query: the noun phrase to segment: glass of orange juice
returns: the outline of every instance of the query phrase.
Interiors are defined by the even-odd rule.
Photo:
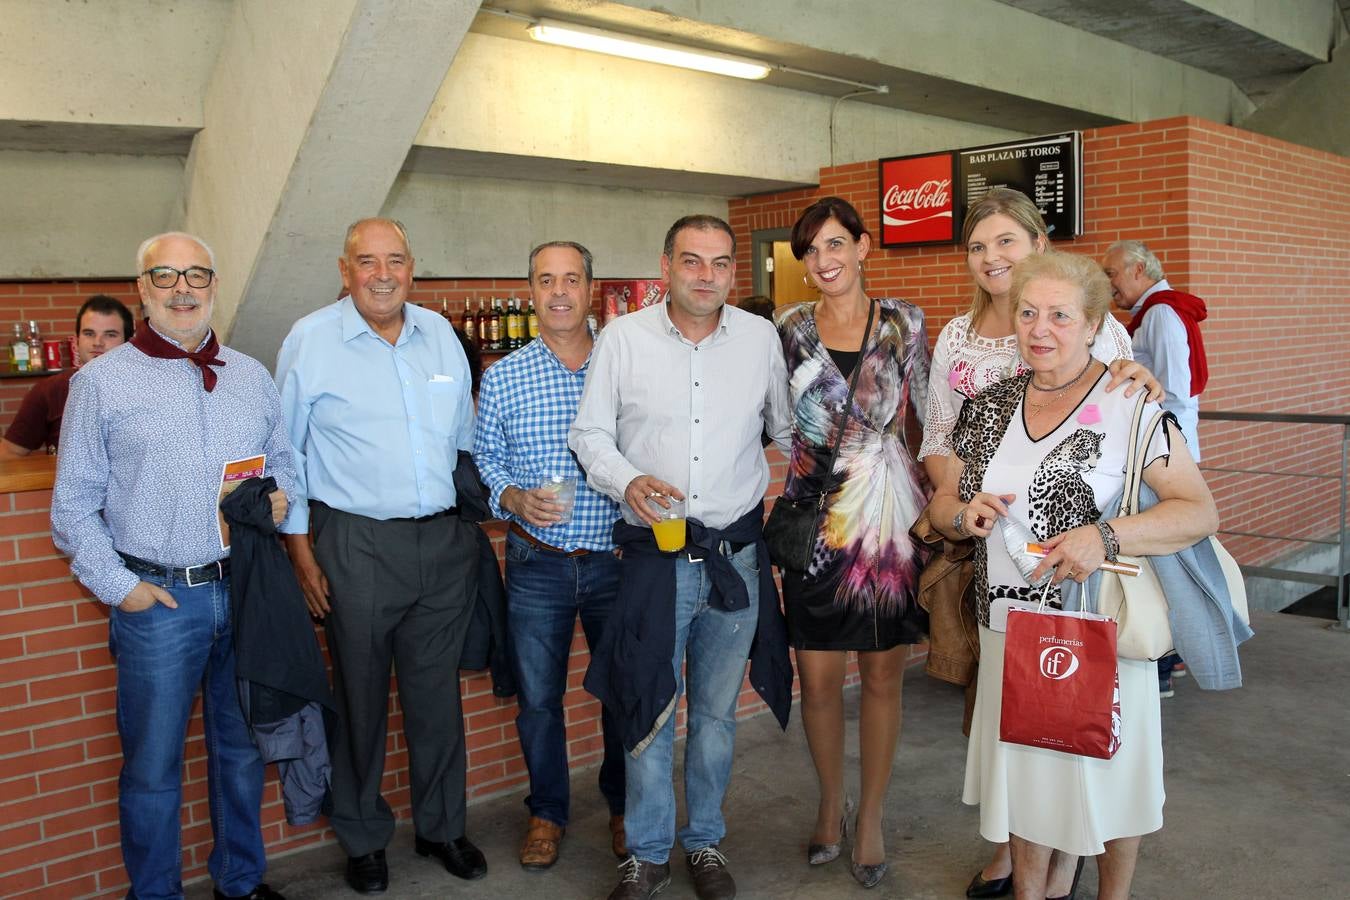
[[[658,548],[664,552],[674,552],[682,549],[686,542],[686,517],[685,502],[666,495],[658,495],[647,500],[650,509],[660,520],[652,526]],[[668,507],[661,504],[661,500],[670,505]]]

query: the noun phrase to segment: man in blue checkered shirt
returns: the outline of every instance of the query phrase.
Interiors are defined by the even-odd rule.
[[[529,281],[541,337],[489,367],[482,379],[473,455],[490,494],[493,513],[510,522],[506,551],[508,618],[519,686],[517,728],[530,778],[529,821],[519,857],[523,868],[544,869],[554,864],[569,815],[569,775],[563,705],[572,637],[578,614],[589,648],[595,649],[613,606],[620,575],[610,531],[619,514],[616,503],[590,487],[566,440],[580,400],[594,339],[587,325],[593,272],[592,254],[578,243],[559,241],[538,245],[529,256]],[[623,746],[608,711],[602,714],[604,757],[599,774],[599,787],[609,806],[612,850],[619,859],[626,855],[623,826],[625,775]],[[575,499],[569,511],[563,501],[575,484]]]

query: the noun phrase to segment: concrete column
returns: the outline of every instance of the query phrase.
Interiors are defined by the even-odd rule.
[[[479,5],[475,0],[290,0],[281,4],[259,0],[241,0],[235,6],[204,101],[204,129],[195,140],[187,164],[183,227],[212,243],[221,277],[214,324],[229,344],[271,366],[285,333],[296,318],[335,298],[339,285],[336,262],[347,223],[380,210]]]

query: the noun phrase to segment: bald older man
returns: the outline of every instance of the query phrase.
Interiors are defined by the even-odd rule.
[[[237,694],[228,557],[216,515],[224,463],[265,455],[265,471],[282,488],[271,496],[273,517],[279,523],[286,513],[286,493],[294,490],[294,468],[276,389],[263,365],[220,344],[209,325],[217,286],[212,250],[192,234],[168,233],[149,238],[137,252],[138,288],[149,322],[131,341],[87,362],[72,378],[62,428],[52,507],[53,536],[57,546],[71,557],[72,571],[110,610],[109,643],[117,668],[117,724],[124,758],[119,781],[121,846],[132,898],[182,898],[180,843],[181,774],[188,721],[198,689],[202,691],[214,846],[207,865],[218,898],[281,899],[262,880],[266,864],[259,824],[264,765],[244,720]]]
[[[473,880],[486,874],[485,858],[464,835],[466,763],[458,670],[477,586],[477,527],[459,518],[453,474],[459,450],[471,449],[474,429],[468,360],[445,319],[408,302],[415,264],[404,227],[393,220],[372,217],[351,225],[338,266],[347,295],[296,322],[281,348],[276,373],[299,474],[299,489],[283,533],[311,612],[325,620],[340,715],[339,727],[329,741],[333,764],[331,824],[348,855],[346,882],[358,893],[382,893],[390,880],[384,851],[396,828],[393,813],[379,791],[384,769],[391,666],[395,666],[409,756],[416,853],[437,858],[452,875]]]

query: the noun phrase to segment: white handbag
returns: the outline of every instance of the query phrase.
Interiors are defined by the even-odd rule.
[[[1117,652],[1122,659],[1155,660],[1172,652],[1174,646],[1169,622],[1167,598],[1148,558],[1119,554],[1119,561],[1136,564],[1141,569],[1136,577],[1101,571],[1095,610],[1117,621]],[[1138,514],[1144,453],[1165,416],[1161,409],[1144,429],[1140,428],[1145,398],[1141,395],[1133,414],[1119,517]],[[1249,622],[1245,585],[1239,566],[1215,536],[1208,539],[1222,568],[1235,614],[1245,623]]]

